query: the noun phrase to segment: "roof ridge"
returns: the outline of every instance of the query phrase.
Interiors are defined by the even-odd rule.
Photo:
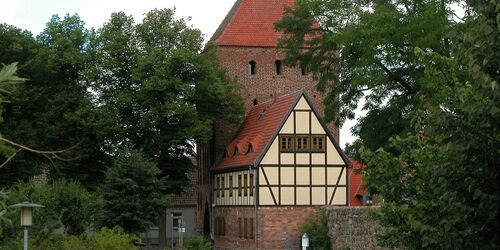
[[[216,30],[212,36],[209,41],[214,41],[218,39],[224,32],[226,28],[229,24],[233,18],[239,8],[243,2],[245,0],[237,0],[233,5],[230,10],[226,15],[225,17]]]

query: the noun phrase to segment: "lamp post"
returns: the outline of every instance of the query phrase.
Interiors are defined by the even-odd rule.
[[[308,246],[309,248],[309,238],[307,234],[308,233],[304,233],[302,236],[301,247],[302,245],[302,250],[306,250],[307,248]]]
[[[32,225],[32,209],[35,208],[41,208],[45,206],[41,205],[28,202],[24,202],[20,203],[9,206],[9,208],[20,208],[21,210],[21,226],[23,227],[24,231],[24,250],[28,250],[28,227]]]

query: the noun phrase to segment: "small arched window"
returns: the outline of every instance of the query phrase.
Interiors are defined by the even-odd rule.
[[[253,145],[250,143],[248,146],[248,148],[246,154],[254,152],[253,151]]]
[[[256,62],[252,60],[253,61],[250,61],[248,65],[248,69],[249,75],[255,75],[256,73]]]
[[[304,76],[308,74],[308,72],[306,68],[305,67],[301,67],[301,75]]]
[[[282,61],[280,60],[276,60],[275,63],[275,71],[276,75],[281,75],[282,73]]]
[[[258,100],[256,98],[253,100],[253,104],[254,106],[258,104]]]
[[[233,156],[235,156],[239,155],[239,151],[238,147],[235,147],[234,151]]]

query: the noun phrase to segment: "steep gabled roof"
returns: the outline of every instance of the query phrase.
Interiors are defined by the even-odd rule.
[[[227,155],[214,165],[214,170],[220,170],[237,167],[243,167],[251,165],[263,154],[268,143],[272,140],[275,133],[281,126],[301,96],[303,91],[299,91],[294,93],[285,95],[275,98],[269,100],[253,107],[247,115],[240,131],[235,139],[226,147]],[[234,155],[237,146],[240,155]],[[248,152],[248,148],[251,143],[252,147],[252,152]]]
[[[311,103],[303,89],[294,93],[283,95],[269,100],[259,105],[254,106],[247,115],[241,129],[236,137],[226,148],[226,156],[216,163],[211,171],[223,171],[235,168],[246,168],[249,166],[257,166],[279,132],[283,125],[303,95],[314,113],[318,115],[317,111]],[[335,140],[331,132],[327,127],[323,126],[324,129],[345,163],[350,166],[351,164],[349,160],[345,155],[338,144]],[[250,144],[252,147],[252,151],[247,150]],[[239,151],[235,154],[236,149]]]
[[[280,20],[284,12],[286,6],[291,7],[295,6],[295,0],[237,0],[210,40],[216,42],[222,46],[244,46],[267,47],[275,47],[282,34],[276,31],[273,24]]]

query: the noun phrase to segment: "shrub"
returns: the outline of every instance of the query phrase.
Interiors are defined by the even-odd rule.
[[[98,250],[133,250],[138,249],[132,243],[139,240],[138,236],[126,234],[120,227],[116,227],[112,229],[103,228],[88,239],[90,244],[89,245],[89,249]]]
[[[45,240],[49,238],[56,229],[64,229],[64,233],[68,235],[79,235],[83,233],[92,226],[92,222],[95,216],[101,214],[102,199],[95,195],[87,191],[79,183],[72,181],[60,180],[50,184],[37,184],[32,181],[17,184],[9,190],[9,193],[6,204],[11,204],[28,201],[44,205],[45,208],[34,209],[33,224],[30,230],[30,239],[35,240],[35,245],[39,245]],[[19,225],[20,221],[19,210],[10,208],[4,216],[13,223],[0,223],[0,241],[21,236],[22,230]]]
[[[309,240],[309,245],[311,249],[322,250],[327,250],[331,249],[331,242],[329,234],[328,219],[324,210],[325,209],[319,209],[314,217],[309,218],[300,228],[301,235],[307,233]]]
[[[185,242],[184,246],[186,250],[211,250],[212,248],[212,243],[206,238],[202,236],[196,236],[189,239]]]

